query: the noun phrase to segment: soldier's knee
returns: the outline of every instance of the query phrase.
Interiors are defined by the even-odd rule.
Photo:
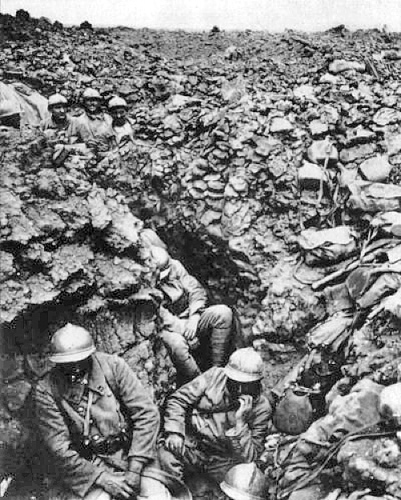
[[[225,326],[231,326],[233,319],[233,313],[230,307],[227,306],[223,304],[218,304],[220,305],[215,305],[208,308],[213,316],[218,322],[223,324]]]
[[[189,353],[189,348],[188,344],[186,340],[182,335],[172,332],[162,332],[161,337],[167,348],[174,352],[183,353]]]

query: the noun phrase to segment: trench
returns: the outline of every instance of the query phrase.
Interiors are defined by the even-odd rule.
[[[361,310],[347,295],[345,274],[320,291],[312,290],[311,284],[346,266],[363,248],[374,213],[351,209],[347,187],[361,181],[364,162],[376,162],[389,172],[376,189],[396,193],[401,171],[399,96],[400,62],[395,48],[400,35],[373,31],[349,32],[343,27],[316,34],[223,33],[161,33],[144,30],[93,30],[89,25],[73,29],[31,18],[24,13],[16,20],[10,16],[0,16],[6,31],[4,60],[24,67],[26,72],[10,67],[4,73],[11,83],[20,80],[48,95],[61,90],[69,97],[73,113],[79,113],[79,95],[87,84],[105,90],[105,99],[114,94],[124,95],[130,104],[136,141],[135,146],[93,158],[74,150],[61,164],[52,160],[55,145],[39,139],[35,130],[1,130],[0,236],[2,320],[1,339],[0,459],[7,473],[15,476],[6,495],[13,500],[45,496],[48,483],[41,465],[50,462],[38,453],[40,445],[35,439],[29,396],[32,384],[50,368],[46,360],[50,335],[69,320],[90,329],[100,350],[123,356],[161,407],[175,383],[175,369],[159,339],[155,311],[144,291],[154,286],[155,270],[149,262],[144,233],[152,228],[165,243],[168,249],[206,288],[211,303],[224,303],[236,309],[245,343],[253,342],[265,360],[264,389],[271,389],[286,376],[306,352],[305,339],[317,327],[335,330],[336,320],[347,307],[357,319],[346,355],[340,349],[335,372],[305,373],[303,383],[312,385],[327,376],[327,392],[341,375],[352,383],[365,378],[386,386],[397,381],[401,351],[399,314],[385,308],[384,300],[399,288],[399,273],[393,272],[378,299]],[[299,250],[301,229],[321,230],[344,224],[356,232],[354,248],[343,259],[307,264],[308,252]],[[314,175],[323,168],[330,178],[322,190]],[[321,153],[327,139],[334,146],[334,157],[328,159]],[[400,235],[380,232],[375,236],[388,239],[394,248]],[[57,79],[47,69],[58,67]],[[61,55],[66,67],[58,68]],[[377,260],[373,265],[379,267],[386,260]],[[97,80],[95,65],[103,75]],[[376,314],[378,303],[384,308]]]

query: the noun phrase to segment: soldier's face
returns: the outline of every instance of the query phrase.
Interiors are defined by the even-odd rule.
[[[122,126],[125,124],[126,120],[126,115],[127,113],[125,108],[121,107],[115,107],[117,108],[112,108],[110,111],[113,121],[113,125],[118,126]]]
[[[58,368],[63,375],[69,382],[74,383],[80,382],[85,376],[88,372],[91,364],[91,360],[92,359],[88,358],[77,362],[67,363],[62,363],[58,365]]]
[[[84,103],[86,110],[90,113],[95,113],[99,111],[100,109],[100,103],[99,99],[95,98],[87,98],[89,99],[85,99]]]
[[[54,120],[57,122],[61,122],[65,121],[67,112],[66,106],[62,104],[58,104],[54,106],[53,106],[51,110],[52,115]]]

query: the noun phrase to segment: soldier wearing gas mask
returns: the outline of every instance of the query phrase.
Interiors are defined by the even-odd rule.
[[[164,443],[158,451],[162,469],[180,479],[187,473],[194,471],[204,471],[218,483],[222,482],[229,468],[237,464],[257,460],[264,448],[264,443],[268,430],[272,409],[266,397],[262,393],[261,380],[263,376],[263,362],[259,354],[251,348],[244,348],[236,351],[231,355],[228,364],[224,367],[213,367],[173,393],[167,401],[164,423]]]
[[[67,324],[53,335],[51,342],[52,353],[50,359],[56,366],[37,384],[33,396],[37,422],[40,434],[67,492],[65,498],[97,498],[95,494],[107,494],[114,499],[136,498],[140,491],[142,470],[148,465],[153,463],[156,439],[159,427],[159,414],[157,408],[135,375],[123,359],[118,356],[97,352],[92,338],[88,331],[78,326]]]

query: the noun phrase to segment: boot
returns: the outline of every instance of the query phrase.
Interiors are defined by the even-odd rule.
[[[189,355],[186,360],[180,359],[172,359],[174,365],[176,369],[177,374],[176,379],[176,383],[177,387],[178,387],[192,380],[202,373],[192,355]]]
[[[230,327],[218,328],[213,328],[210,339],[211,347],[211,361],[213,366],[224,366],[228,360],[229,354],[230,345],[231,337],[231,325]]]

